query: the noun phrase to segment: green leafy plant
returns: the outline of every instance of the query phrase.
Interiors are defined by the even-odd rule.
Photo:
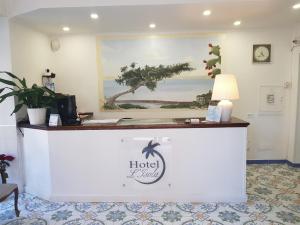
[[[0,78],[0,82],[7,86],[0,89],[0,103],[1,103],[10,97],[16,97],[18,101],[12,113],[11,114],[18,112],[22,107],[24,104],[29,108],[40,108],[49,107],[53,105],[56,96],[55,92],[54,92],[49,89],[45,87],[41,87],[34,83],[31,87],[28,87],[25,78],[22,79],[13,74],[9,72],[4,71],[0,71],[0,73],[4,73],[13,79],[9,80]],[[5,89],[7,91],[4,93]]]

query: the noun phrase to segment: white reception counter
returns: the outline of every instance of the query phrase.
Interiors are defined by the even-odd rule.
[[[247,127],[249,123],[234,118],[230,123],[202,123],[194,125],[184,123],[184,120],[177,119],[172,121],[161,122],[157,124],[150,123],[145,120],[141,122],[123,123],[112,125],[53,127],[22,125],[24,133],[23,153],[25,181],[25,188],[27,192],[46,199],[57,201],[155,201],[230,202],[246,202],[246,157]]]

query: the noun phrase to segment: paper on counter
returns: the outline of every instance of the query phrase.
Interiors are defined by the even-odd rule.
[[[199,124],[200,123],[200,119],[190,119],[190,123],[193,124]]]
[[[81,123],[85,125],[88,124],[114,124],[118,123],[120,119],[103,119],[101,120],[86,120]]]

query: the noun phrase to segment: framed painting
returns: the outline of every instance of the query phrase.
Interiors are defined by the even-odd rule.
[[[209,58],[208,43],[219,44],[218,36],[201,36],[194,35],[188,36],[171,35],[173,36],[160,35],[162,36],[112,37],[100,37],[97,39],[100,88],[100,100],[101,110],[145,110],[154,109],[158,110],[171,109],[200,109],[207,108],[211,99],[213,84],[214,80],[207,76],[207,72],[203,60]]]

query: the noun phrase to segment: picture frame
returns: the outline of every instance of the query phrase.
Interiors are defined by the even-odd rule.
[[[209,44],[216,45],[220,42],[220,36],[215,34],[210,35],[190,34],[181,35],[177,34],[167,35],[161,34],[154,37],[147,35],[133,35],[99,36],[97,39],[97,55],[99,82],[100,91],[99,98],[99,106],[101,112],[107,112],[142,111],[153,112],[174,110],[207,110],[209,102],[211,98],[213,85],[214,80],[207,76],[207,71],[204,64],[198,63],[210,57],[207,49]],[[121,79],[122,75],[135,72],[137,69],[143,72],[145,68],[150,67],[154,70],[159,67],[166,68],[171,68],[177,64],[176,68],[180,68],[186,63],[191,70],[182,70],[168,78],[157,81],[153,86],[141,86],[131,91],[131,86]],[[118,60],[109,60],[113,58],[118,58]]]
[[[252,57],[253,63],[270,63],[271,61],[271,44],[254,44],[253,47]]]
[[[221,120],[221,114],[222,110],[221,107],[220,107],[216,105],[209,105],[206,117],[206,121],[213,122],[220,122]]]

